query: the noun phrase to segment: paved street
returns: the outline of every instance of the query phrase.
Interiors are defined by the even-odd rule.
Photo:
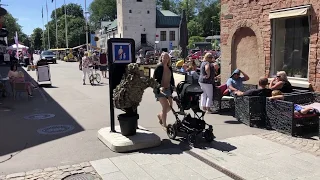
[[[78,63],[69,63],[58,61],[58,64],[50,64],[53,87],[34,90],[34,98],[27,100],[25,95],[14,101],[10,95],[1,101],[0,111],[1,115],[0,138],[0,179],[20,178],[39,179],[43,178],[60,179],[71,174],[90,173],[97,178],[112,179],[160,179],[164,177],[168,179],[187,179],[187,175],[196,179],[215,179],[219,180],[236,179],[276,179],[320,179],[320,175],[316,173],[320,166],[318,157],[320,144],[318,140],[295,138],[269,131],[249,127],[238,123],[232,116],[212,115],[206,115],[206,121],[214,126],[214,131],[218,141],[211,144],[201,144],[200,147],[190,149],[186,144],[168,140],[167,136],[158,123],[155,115],[161,107],[155,100],[151,88],[146,91],[140,107],[140,125],[154,132],[163,139],[160,147],[140,151],[136,153],[115,153],[111,151],[97,139],[97,132],[100,128],[109,126],[109,104],[107,79],[103,79],[103,83],[99,86],[83,85],[81,80],[82,72],[78,70]],[[9,67],[0,67],[0,73],[5,76]],[[36,71],[27,71],[31,76],[36,80]],[[173,115],[169,113],[169,121],[174,122]],[[137,173],[134,177],[130,168],[134,168]],[[121,113],[117,109],[116,114]],[[294,168],[297,172],[291,172]]]
[[[58,64],[50,64],[53,88],[41,88],[35,91],[35,97],[28,101],[22,98],[12,102],[12,98],[7,98],[5,101],[8,107],[11,111],[5,112],[1,122],[0,131],[2,135],[0,139],[3,148],[0,149],[0,161],[4,161],[14,155],[11,159],[0,164],[0,173],[5,174],[42,168],[72,164],[121,155],[110,151],[107,147],[100,142],[97,137],[97,131],[103,127],[109,126],[109,104],[107,79],[103,79],[103,83],[100,86],[82,85],[82,72],[78,70],[78,63],[58,61]],[[245,126],[234,121],[233,117],[216,115],[208,115],[206,119],[207,122],[214,125],[214,132],[218,140],[241,135],[254,134],[264,132],[264,130],[256,129]],[[155,116],[161,107],[155,100],[151,89],[148,89],[145,93],[143,100],[139,108],[140,116],[139,124],[144,127],[154,132],[164,139],[168,139],[165,133],[160,127]],[[73,130],[65,133],[50,135],[39,134],[36,130],[53,125],[68,125],[61,128],[73,128]],[[47,119],[39,120],[26,119],[25,116],[41,113],[53,114],[55,116]],[[158,149],[170,148],[179,142],[165,140]],[[36,71],[29,71],[29,74],[36,79]],[[175,121],[171,113],[168,118],[171,122]],[[121,111],[116,110],[117,114]]]

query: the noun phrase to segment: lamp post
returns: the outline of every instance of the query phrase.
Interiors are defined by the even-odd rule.
[[[68,47],[68,37],[67,22],[67,12],[66,1],[64,0],[64,4],[65,18],[65,30],[66,44],[67,49]]]
[[[85,19],[86,25],[85,26],[86,40],[86,47],[87,51],[89,51],[88,38],[88,28],[87,13],[86,0],[85,1],[85,7],[84,12],[85,10],[84,14],[85,12]]]

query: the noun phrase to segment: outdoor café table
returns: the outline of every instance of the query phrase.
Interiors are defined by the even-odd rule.
[[[0,78],[0,84],[4,85],[3,86],[2,88],[4,89],[0,89],[1,94],[2,92],[2,97],[5,97],[8,92],[6,90],[6,85],[9,80],[9,77],[5,77],[7,78]]]

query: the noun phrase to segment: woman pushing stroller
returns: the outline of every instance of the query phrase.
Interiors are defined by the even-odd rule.
[[[160,57],[159,59],[159,63],[155,69],[153,77],[161,86],[160,91],[162,92],[158,92],[156,89],[154,92],[157,101],[159,101],[162,107],[162,111],[157,115],[159,120],[159,122],[163,127],[163,128],[166,132],[167,124],[167,113],[171,110],[172,102],[172,93],[174,89],[175,85],[175,83],[173,75],[173,71],[171,66],[171,62],[169,54],[165,52],[163,52]]]

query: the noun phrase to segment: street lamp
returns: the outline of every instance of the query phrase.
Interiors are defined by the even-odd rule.
[[[87,11],[86,0],[85,1],[85,7],[84,11],[85,15],[86,27],[85,26],[86,40],[86,47],[87,51],[89,51],[88,38],[88,27],[87,14],[88,12]]]

